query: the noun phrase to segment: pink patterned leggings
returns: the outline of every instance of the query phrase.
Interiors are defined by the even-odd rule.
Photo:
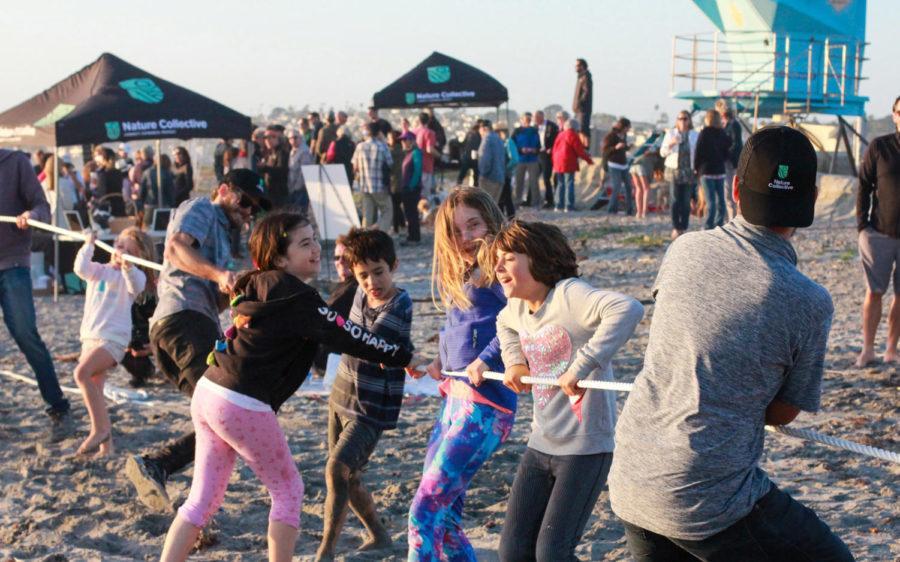
[[[269,519],[298,528],[304,491],[303,483],[292,457],[284,434],[272,410],[264,412],[249,410],[234,404],[200,385],[195,390],[191,404],[192,418],[196,433],[196,450],[192,486],[187,500],[177,511],[185,520],[198,527],[203,527],[221,504],[238,454],[268,489],[272,502]]]

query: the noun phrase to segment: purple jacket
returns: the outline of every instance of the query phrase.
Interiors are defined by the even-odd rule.
[[[24,153],[0,149],[0,216],[18,216],[27,210],[31,211],[33,219],[50,223],[50,208],[40,184],[28,158]],[[0,223],[0,271],[17,267],[30,267],[31,229],[21,230],[11,223]]]

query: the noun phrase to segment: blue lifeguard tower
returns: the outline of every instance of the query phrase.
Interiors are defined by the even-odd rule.
[[[844,117],[864,117],[867,97],[859,95],[862,67],[865,60],[866,0],[692,0],[717,28],[709,33],[676,36],[673,41],[671,92],[673,97],[692,101],[694,109],[710,109],[718,98],[728,99],[740,114],[758,119],[780,114],[794,123],[813,113],[837,116],[852,169],[856,172],[847,131],[865,141]]]

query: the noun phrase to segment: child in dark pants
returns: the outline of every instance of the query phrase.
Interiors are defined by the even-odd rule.
[[[144,386],[155,372],[155,367],[150,358],[151,354],[149,332],[149,320],[156,308],[158,301],[154,286],[136,299],[131,308],[132,326],[131,340],[126,350],[125,356],[121,362],[122,367],[131,375],[130,386],[137,388]]]
[[[349,505],[365,526],[369,537],[359,550],[365,551],[390,547],[391,539],[379,518],[372,498],[362,485],[361,474],[384,430],[395,429],[402,402],[405,374],[403,369],[384,368],[378,364],[343,355],[329,401],[328,437],[329,453],[326,469],[327,490],[323,539],[317,553],[317,560],[331,560]],[[398,264],[392,238],[384,231],[353,229],[344,239],[344,254],[359,284],[350,314],[350,321],[380,337],[411,348],[410,331],[412,316],[412,301],[408,294],[394,285],[392,276]]]
[[[559,228],[551,225],[513,221],[497,234],[491,248],[495,262],[494,271],[509,301],[497,318],[497,329],[505,369],[504,383],[516,392],[531,390],[534,401],[532,432],[512,484],[498,553],[502,562],[547,561],[572,561],[584,527],[605,482],[612,459],[613,437],[616,419],[616,399],[612,392],[586,391],[576,385],[580,380],[614,380],[610,360],[632,335],[643,314],[643,307],[634,298],[614,292],[596,289],[578,278],[576,257]],[[522,384],[523,375],[556,378],[558,386]]]

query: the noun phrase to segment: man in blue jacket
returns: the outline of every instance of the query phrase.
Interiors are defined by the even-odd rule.
[[[541,146],[541,140],[537,128],[532,125],[532,114],[526,111],[520,119],[521,125],[513,131],[512,137],[518,149],[519,162],[515,171],[515,204],[529,204],[538,209],[541,207],[538,179],[540,172],[540,164],[538,158]],[[526,193],[529,200],[524,199]]]
[[[486,119],[482,121],[480,131],[482,140],[478,150],[479,187],[491,195],[495,201],[499,201],[505,179],[505,148],[503,142],[492,128],[492,122]]]

